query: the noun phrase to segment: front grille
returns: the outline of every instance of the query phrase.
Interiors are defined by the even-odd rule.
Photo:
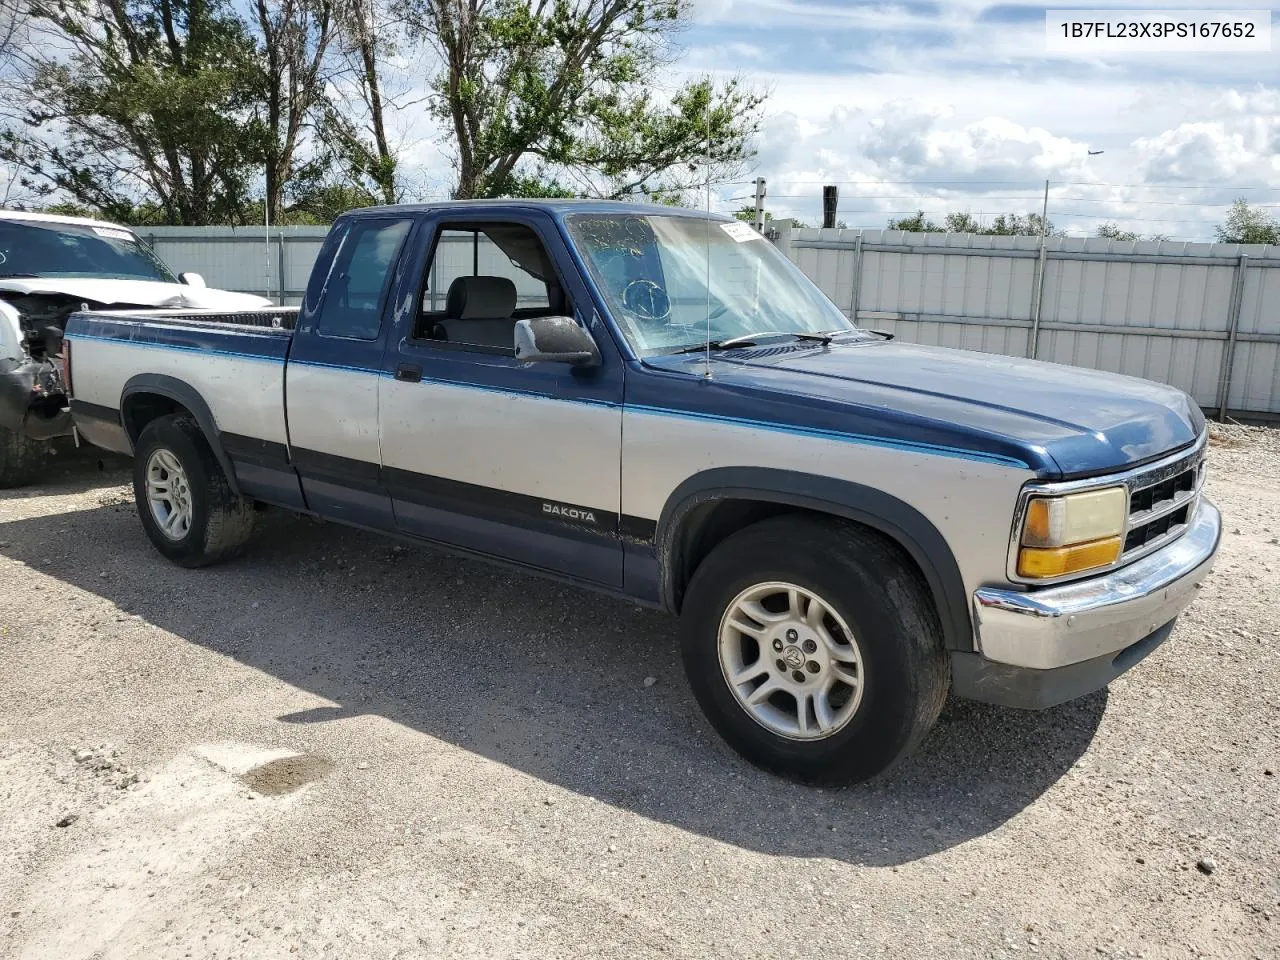
[[[1180,536],[1186,529],[1193,512],[1203,479],[1203,453],[1194,458],[1156,471],[1146,476],[1140,474],[1129,482],[1129,519],[1121,562],[1132,559]]]

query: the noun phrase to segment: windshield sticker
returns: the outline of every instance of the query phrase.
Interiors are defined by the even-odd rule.
[[[763,235],[759,233],[750,225],[744,222],[738,221],[730,223],[724,223],[720,225],[722,229],[738,243],[754,240],[763,239]]]
[[[115,229],[100,227],[93,227],[92,229],[95,234],[104,238],[129,242],[136,242],[136,238],[134,234],[124,230]]]

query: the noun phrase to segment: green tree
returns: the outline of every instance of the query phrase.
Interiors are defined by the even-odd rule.
[[[1146,240],[1155,241],[1161,241],[1169,239],[1169,235],[1158,233],[1143,235],[1135,231],[1124,229],[1114,222],[1109,221],[1102,224],[1096,229],[1095,236],[1106,239],[1130,242]]]
[[[0,159],[19,169],[22,182],[38,196],[56,195],[116,220],[184,224],[237,222],[248,198],[259,144],[242,122],[259,89],[253,42],[227,0],[29,0],[26,10],[31,37],[44,37],[44,43],[25,43],[15,57],[5,128],[0,134]]]
[[[950,233],[982,233],[985,229],[971,213],[950,213],[945,216],[943,230]]]
[[[1129,242],[1137,241],[1142,239],[1141,235],[1134,231],[1123,229],[1116,223],[1109,221],[1100,225],[1097,229],[1095,235],[1100,238]]]
[[[755,219],[755,208],[753,204],[747,206],[743,206],[734,212],[735,219],[749,223],[753,223]],[[763,213],[763,221],[768,222],[773,220],[772,214],[766,210]]]
[[[927,218],[923,210],[919,210],[912,215],[896,219],[890,218],[887,223],[887,228],[891,230],[899,230],[911,232],[946,232],[946,228]]]
[[[987,235],[1028,236],[1052,235],[1055,231],[1051,220],[1043,221],[1040,214],[1029,213],[1024,215],[1014,214],[1003,214],[996,216],[990,225],[976,232]]]
[[[659,200],[694,188],[706,178],[725,179],[753,155],[752,140],[759,127],[763,97],[736,77],[720,83],[708,77],[693,79],[665,97],[655,92],[655,78],[663,76],[674,34],[690,20],[691,0],[400,0],[400,10],[414,35],[427,38],[437,49],[442,66],[432,80],[431,111],[444,125],[453,150],[457,176],[454,194],[460,198],[501,196],[542,181],[529,170],[532,165],[548,170],[554,183],[572,182],[576,193],[601,196],[658,195]]]
[[[942,225],[926,217],[923,210],[909,216],[888,220],[887,229],[922,232],[970,233],[984,235],[1019,236],[1040,236],[1042,220],[1041,215],[1035,213],[998,215],[988,224],[981,223],[970,213],[950,213],[945,215]],[[1045,225],[1045,234],[1054,235],[1061,232],[1055,230],[1051,219]]]
[[[1219,242],[1247,244],[1280,244],[1280,220],[1264,209],[1252,207],[1241,197],[1233,203],[1223,223],[1214,228]]]

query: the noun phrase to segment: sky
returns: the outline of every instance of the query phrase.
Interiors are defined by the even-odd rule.
[[[823,184],[840,187],[839,218],[851,227],[882,228],[888,220],[922,209],[939,221],[946,212],[967,212],[986,222],[1001,213],[1039,212],[1048,179],[1050,221],[1070,235],[1087,236],[1108,219],[1141,234],[1209,241],[1232,200],[1240,196],[1280,217],[1280,14],[1273,10],[1273,51],[1260,53],[1050,54],[1045,47],[1045,5],[1016,0],[691,0],[690,23],[677,39],[676,59],[658,94],[695,75],[736,76],[769,93],[755,158],[743,168],[742,182],[715,187],[711,206],[727,213],[751,202],[754,176],[767,178],[769,213],[819,224]],[[408,106],[391,120],[414,198],[448,197],[454,175],[446,147],[422,105],[423,62],[405,62],[388,83]],[[1231,10],[1246,7],[1249,0],[1166,1],[1145,6],[1163,10]],[[1138,0],[1068,0],[1063,7],[1111,10],[1143,6]],[[1280,5],[1280,0],[1255,0],[1253,9]],[[9,178],[0,169],[0,195]]]
[[[1280,15],[1273,13],[1274,49],[1266,53],[1146,53],[1102,58],[1093,54],[1052,55],[1046,52],[1044,4],[952,0],[879,3],[860,0],[695,0],[693,23],[680,39],[685,73],[737,74],[770,91],[756,157],[743,178],[766,177],[770,213],[820,223],[822,184],[840,187],[839,217],[851,227],[883,227],[888,217],[920,209],[939,214],[956,209],[987,219],[996,213],[1040,211],[1046,178],[1050,181],[1049,219],[1072,235],[1089,235],[1107,218],[1133,230],[1191,240],[1209,239],[1232,199],[1240,196],[1280,214]],[[1054,8],[1244,9],[1243,2],[1060,4]],[[750,202],[750,182],[720,189],[712,205],[726,210]]]

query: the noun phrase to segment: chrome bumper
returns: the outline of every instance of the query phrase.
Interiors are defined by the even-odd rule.
[[[993,588],[979,588],[973,596],[979,654],[986,660],[1031,669],[1050,670],[1118,652],[1149,636],[1180,614],[1190,604],[1199,586],[1211,570],[1221,535],[1221,513],[1203,497],[1191,524],[1183,536],[1171,544],[1115,572],[1064,585],[1023,592]]]

